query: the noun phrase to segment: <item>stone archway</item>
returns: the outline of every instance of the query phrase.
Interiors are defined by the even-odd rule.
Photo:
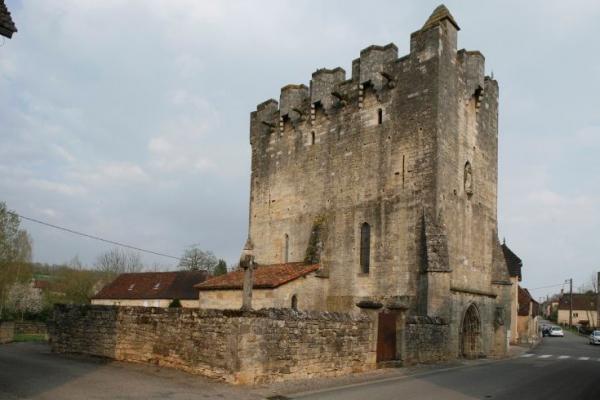
[[[467,309],[464,315],[461,326],[460,337],[460,353],[462,357],[469,359],[477,358],[481,356],[481,322],[478,310],[474,304],[471,304]]]

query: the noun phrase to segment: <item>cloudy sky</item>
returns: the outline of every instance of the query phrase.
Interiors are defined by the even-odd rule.
[[[246,234],[249,179],[248,115],[260,101],[279,96],[279,88],[289,83],[307,83],[315,68],[341,66],[349,72],[351,60],[368,45],[395,42],[401,55],[408,53],[410,32],[418,30],[438,3],[429,1],[181,1],[154,1],[6,0],[19,30],[11,40],[0,40],[0,200],[23,215],[178,257],[186,246],[198,244],[231,262],[237,258]],[[486,57],[486,72],[499,80],[501,90],[499,219],[500,235],[525,260],[524,285],[533,288],[558,284],[573,276],[576,288],[600,267],[600,100],[599,2],[593,1],[545,1],[446,1],[460,26],[459,47],[482,50]],[[35,261],[62,263],[77,254],[87,264],[110,246],[23,221],[34,240]],[[144,255],[147,264],[175,265],[173,260]],[[561,287],[533,291],[536,297]]]

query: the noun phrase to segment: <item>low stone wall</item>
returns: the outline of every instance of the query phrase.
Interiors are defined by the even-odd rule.
[[[322,312],[299,312],[288,309],[265,309],[256,311],[143,308],[89,305],[85,306],[56,305],[53,319],[49,324],[50,343],[53,351],[61,353],[82,353],[126,361],[152,363],[177,368],[234,383],[247,383],[252,384],[318,376],[333,376],[375,368],[372,322],[367,317],[355,317],[345,314]]]
[[[8,322],[4,321],[6,322],[0,322],[0,344],[8,343],[13,341],[14,337],[14,323],[12,322]]]
[[[423,316],[413,316],[407,318],[405,330],[406,355],[404,359],[406,365],[410,365],[420,363],[432,363],[447,360],[451,357],[448,352],[449,344],[449,325],[441,319]]]
[[[15,324],[15,334],[28,334],[43,335],[47,334],[47,327],[46,323],[42,322],[34,321],[16,321]]]

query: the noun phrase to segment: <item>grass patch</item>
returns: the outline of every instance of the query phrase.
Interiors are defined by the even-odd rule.
[[[43,342],[47,341],[46,335],[44,334],[15,334],[14,337],[14,342]]]

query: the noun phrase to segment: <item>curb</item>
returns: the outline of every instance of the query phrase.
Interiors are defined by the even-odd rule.
[[[331,392],[343,389],[347,389],[388,382],[405,380],[411,378],[433,375],[439,373],[462,369],[478,367],[508,361],[519,358],[523,354],[531,349],[527,349],[520,353],[513,356],[508,356],[501,358],[490,358],[477,360],[470,364],[436,368],[427,371],[408,373],[401,375],[375,379],[359,382],[319,389],[289,393],[284,395],[278,394],[273,394],[264,398],[267,400],[285,400],[300,399],[307,396]],[[405,367],[399,368],[404,369]]]

